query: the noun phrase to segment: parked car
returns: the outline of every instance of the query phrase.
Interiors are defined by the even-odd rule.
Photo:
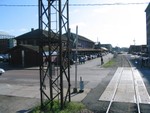
[[[0,56],[0,61],[4,61],[4,60],[3,56]]]
[[[80,56],[79,59],[79,64],[85,63],[85,57],[84,56]]]
[[[1,76],[4,72],[5,73],[4,69],[0,68],[0,74]]]
[[[7,62],[8,62],[9,58],[9,55],[7,54],[0,54],[0,61]]]
[[[9,55],[7,54],[3,54],[4,62],[8,62],[9,58]]]

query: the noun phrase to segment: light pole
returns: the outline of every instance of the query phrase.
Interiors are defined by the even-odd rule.
[[[78,50],[78,26],[76,26],[76,54],[75,52],[76,56],[75,67],[75,88],[73,90],[74,93],[77,93],[77,64]]]
[[[134,53],[136,51],[135,46],[135,39],[133,40],[134,44]]]

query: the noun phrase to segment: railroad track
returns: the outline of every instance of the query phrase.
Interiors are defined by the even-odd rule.
[[[121,57],[121,67],[132,67],[132,66],[126,55],[121,55],[120,59]]]
[[[109,94],[106,94],[102,95],[100,99],[98,100],[104,100],[109,102],[108,106],[106,110],[106,113],[125,113],[122,111],[119,112],[119,108],[117,106],[115,110],[113,109],[112,111],[112,106],[114,106],[113,104],[117,102],[122,103],[132,103],[134,105],[134,109],[137,109],[135,110],[134,111],[134,113],[144,113],[142,112],[141,112],[140,105],[140,101],[142,100],[139,95],[140,95],[139,92],[137,81],[137,79],[135,75],[134,76],[135,72],[135,68],[133,67],[132,66],[130,62],[125,55],[122,55],[121,58],[121,66],[123,66],[119,68],[118,72],[115,76],[110,82],[107,87],[109,87],[107,88],[113,90],[113,92],[111,92],[110,97],[106,97],[106,95],[108,96]],[[121,89],[121,84],[123,88],[125,86],[123,85],[129,86],[127,89],[128,91],[129,90],[131,89],[128,89],[129,88],[132,87],[132,90],[135,92],[133,93],[132,91],[132,94],[131,98],[133,97],[133,100],[129,98],[130,97],[127,97],[131,95],[126,95],[122,93],[122,95],[118,94],[124,89]],[[130,81],[126,84],[122,84],[124,78],[127,79],[126,81]],[[126,113],[132,113],[133,111],[131,110],[128,112]],[[127,78],[126,78],[126,74],[130,73]],[[106,92],[109,92],[110,94],[109,90],[108,91],[106,87]],[[132,85],[128,85],[131,83],[132,83]],[[122,96],[122,98],[118,98],[120,97]],[[114,85],[114,87],[111,86]],[[131,93],[126,93],[129,94]],[[118,97],[116,96],[119,95]]]

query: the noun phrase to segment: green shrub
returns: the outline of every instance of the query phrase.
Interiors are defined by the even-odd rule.
[[[55,101],[53,104],[53,109],[54,113],[76,113],[85,108],[85,107],[82,103],[76,102],[71,102],[67,103],[64,109],[65,110],[60,110],[59,101]],[[30,113],[53,113],[50,108],[50,104],[49,103],[43,112],[40,110],[40,106],[35,107]]]
[[[106,68],[113,66],[116,62],[114,61],[116,60],[111,59],[113,60],[108,61],[107,63],[102,66]]]

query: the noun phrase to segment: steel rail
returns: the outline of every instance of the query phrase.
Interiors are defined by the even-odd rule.
[[[114,99],[119,85],[120,81],[123,70],[124,69],[122,69],[121,73],[120,73],[118,81],[119,81],[118,83],[117,81],[117,87],[116,87],[113,95],[108,106],[106,113],[109,113],[109,111]],[[123,67],[123,63],[124,65],[123,61],[124,62],[123,60],[125,59],[122,57],[121,58],[121,66]]]
[[[137,83],[136,82],[133,71],[133,67],[130,61],[125,57],[127,60],[130,66],[132,71],[132,75],[134,84],[135,95],[136,101],[138,112],[139,113],[141,113],[140,108],[139,102],[138,91]]]
[[[132,74],[134,85],[135,94],[137,109],[138,109],[138,113],[141,113],[140,110],[139,100],[138,95],[138,90],[135,80],[133,70],[132,64],[130,62],[127,57],[123,56],[122,55],[121,62],[122,67],[124,67],[124,66],[123,60],[127,59],[125,60],[129,63],[129,67],[131,67]],[[109,113],[110,109],[116,94],[120,81],[122,75],[123,69],[122,69],[121,73],[120,73],[116,88],[115,89],[114,93],[111,99],[107,108],[107,109],[106,113]],[[123,57],[124,57],[124,58],[123,59]]]
[[[122,74],[123,70],[122,68],[120,75],[119,73],[119,77],[118,80],[117,85],[114,92],[109,104],[107,109],[106,113],[109,113],[110,108],[112,104],[116,94],[120,81]]]

